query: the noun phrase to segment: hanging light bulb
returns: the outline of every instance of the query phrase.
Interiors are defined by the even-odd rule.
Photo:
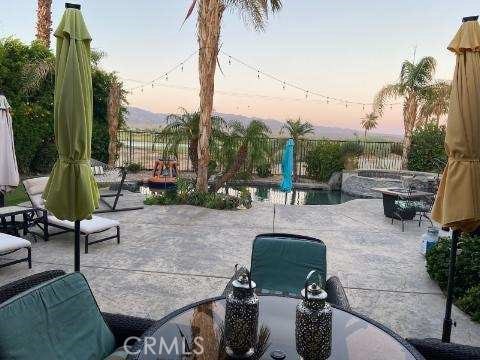
[[[305,93],[305,98],[308,98],[309,93],[308,89]]]
[[[231,57],[232,56],[229,56],[229,59],[228,62],[230,66],[232,64]]]
[[[181,64],[181,71],[182,73],[184,69],[184,65],[182,62]]]
[[[362,104],[362,109],[364,112],[365,108],[365,104]]]
[[[142,94],[144,90],[142,86],[141,89]]]
[[[329,104],[330,100],[330,99],[328,96],[327,99],[326,103]]]
[[[168,81],[168,73],[166,73],[165,76],[165,80]]]
[[[348,108],[348,104],[349,103],[345,102],[345,108]]]
[[[286,89],[286,85],[284,81],[282,85],[283,90],[285,90]]]
[[[152,82],[151,87],[154,88],[154,82]]]
[[[394,109],[393,108],[391,104],[390,106],[390,110]]]
[[[260,71],[257,71],[257,78],[260,79]]]

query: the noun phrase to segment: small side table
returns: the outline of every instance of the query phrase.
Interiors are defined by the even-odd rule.
[[[35,211],[33,208],[29,208],[20,206],[10,206],[6,207],[0,207],[0,231],[6,233],[13,234],[11,235],[19,236],[19,231],[22,230],[24,236],[28,233],[30,225],[33,223],[35,215]],[[17,218],[21,216],[21,221]]]

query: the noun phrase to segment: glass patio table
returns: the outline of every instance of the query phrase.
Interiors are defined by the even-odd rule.
[[[225,310],[225,297],[219,297],[192,304],[176,311],[160,320],[149,332],[141,349],[139,349],[138,359],[166,360],[181,359],[227,359],[222,338],[222,333]],[[376,322],[353,312],[333,308],[333,327],[331,359],[346,360],[387,360],[396,360],[425,359],[402,338]],[[299,299],[284,296],[262,295],[260,299],[259,322],[259,350],[251,359],[299,359],[295,344],[295,319],[296,309]],[[194,356],[188,353],[199,354]]]
[[[34,209],[21,206],[10,206],[6,207],[0,207],[0,231],[7,233],[11,233],[17,236],[19,235],[19,230],[23,230],[23,235],[27,234],[29,225],[33,222],[33,220],[35,213]],[[21,216],[21,220],[17,219]]]

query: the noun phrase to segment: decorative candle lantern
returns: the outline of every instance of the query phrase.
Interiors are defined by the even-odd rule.
[[[256,285],[250,278],[250,273],[246,268],[242,267],[240,271],[236,271],[237,277],[232,284],[232,291],[226,296],[225,331],[225,337],[226,351],[229,356],[235,358],[250,358],[254,353],[254,349],[257,337],[259,306],[259,299],[254,292]]]
[[[326,303],[327,293],[321,288],[320,281],[309,284],[309,280],[316,271],[311,271],[308,275],[305,282],[305,286],[301,293],[303,299],[297,304],[295,330],[297,352],[303,360],[320,360],[327,359],[331,353],[332,331],[332,310],[330,305]]]

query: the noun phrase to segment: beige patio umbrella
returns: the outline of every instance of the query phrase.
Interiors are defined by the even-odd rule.
[[[19,176],[15,152],[13,133],[12,124],[12,120],[10,112],[11,108],[4,94],[0,90],[0,207],[4,205],[4,194],[19,185]]]
[[[448,156],[448,162],[446,166],[432,212],[432,218],[444,226],[448,226],[453,229],[452,244],[447,295],[447,302],[442,340],[448,342],[450,338],[452,322],[451,315],[453,296],[455,264],[459,234],[465,232],[472,232],[480,226],[480,27],[478,16],[463,18],[463,24],[450,44],[448,49],[456,54],[456,67],[452,84],[445,145]]]

